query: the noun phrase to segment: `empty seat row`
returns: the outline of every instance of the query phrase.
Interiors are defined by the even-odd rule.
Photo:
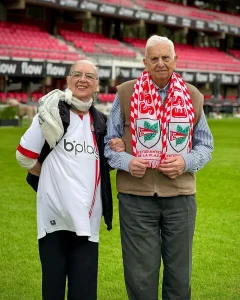
[[[5,103],[10,99],[15,99],[22,103],[27,103],[28,99],[27,93],[19,92],[7,92],[9,93],[0,92],[0,102]]]
[[[41,92],[32,92],[31,95],[31,100],[34,102],[38,102],[39,99],[45,95]]]
[[[161,1],[155,1],[153,0],[149,1],[139,0],[135,0],[135,2],[138,6],[142,6],[145,9],[152,11],[157,11],[163,13],[167,15],[173,15],[178,16],[180,15],[184,17],[189,17],[194,19],[198,19],[215,22],[216,21],[220,21],[224,24],[231,25],[240,26],[240,16],[211,10],[201,10],[196,7],[191,7],[180,4],[173,3]]]
[[[52,36],[46,32],[41,30],[37,27],[32,26],[21,26],[21,24],[9,23],[0,23],[1,24],[7,24],[4,26],[0,26],[0,46],[6,46],[26,48],[49,49],[57,50],[62,51],[67,51],[68,49],[67,45],[59,42],[58,39]]]
[[[117,0],[119,1],[113,0],[101,0],[101,2],[106,3],[107,3],[120,6],[124,7],[128,7],[132,8],[133,6],[133,2],[130,0]]]
[[[33,102],[38,102],[38,100],[45,95],[41,92],[32,92],[29,97],[28,94],[23,92],[11,92],[3,93],[5,92],[0,92],[0,102],[2,103],[6,103],[11,99],[16,99],[18,102],[23,103],[27,103],[28,101],[29,100]]]
[[[51,60],[69,61],[73,61],[78,60],[82,58],[77,52],[69,52],[49,51],[51,50],[43,51],[38,51],[25,49],[5,48],[0,48],[0,56],[21,58]]]
[[[230,48],[229,53],[235,57],[235,58],[240,59],[240,50],[232,49],[231,50]]]
[[[175,51],[178,55],[177,67],[180,68],[192,69],[197,70],[197,69],[202,70],[212,70],[240,72],[240,66],[239,62],[230,55],[213,47],[201,47],[199,46],[194,48],[190,45],[184,44],[175,44]],[[124,41],[132,45],[137,49],[144,53],[146,41],[143,39],[137,39],[125,37]],[[204,61],[202,60],[204,56]],[[240,50],[239,53],[240,56]]]
[[[71,41],[76,48],[81,48],[82,51],[88,53],[94,53],[98,54],[100,53],[105,54],[109,54],[115,56],[132,57],[136,57],[136,53],[128,48],[126,45],[122,44],[117,40],[107,38],[100,34],[95,34],[80,32],[73,30],[67,30],[59,28],[58,31],[67,41]]]
[[[99,93],[98,96],[99,101],[102,102],[113,102],[115,98],[115,94],[111,94]]]
[[[200,11],[199,9],[195,8],[191,8],[180,4],[168,3],[161,1],[150,1],[136,0],[136,4],[139,5],[148,10],[160,12],[164,13],[168,15],[175,15],[179,16],[180,13],[183,16],[197,19],[201,19],[210,21],[214,21],[218,19],[217,18],[212,12],[208,11]]]

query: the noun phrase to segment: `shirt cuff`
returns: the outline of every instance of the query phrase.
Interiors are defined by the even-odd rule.
[[[130,161],[135,157],[130,154],[125,152],[122,152],[121,155],[122,155],[121,164],[121,169],[125,171],[129,172],[129,165]]]
[[[192,154],[186,153],[188,154],[182,154],[182,158],[184,159],[185,163],[185,167],[184,172],[194,172],[194,158],[190,155]]]

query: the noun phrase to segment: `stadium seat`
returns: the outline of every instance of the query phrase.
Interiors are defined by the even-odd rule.
[[[0,100],[2,103],[6,103],[7,101],[7,94],[3,92],[0,92]]]
[[[0,23],[0,56],[10,56],[20,58],[40,59],[59,60],[64,60],[69,51],[68,46],[49,34],[43,31],[38,27],[25,24],[19,24],[6,22],[4,23]]]
[[[128,48],[125,44],[121,44],[118,40],[113,39],[104,37],[102,34],[98,34],[87,32],[81,32],[73,30],[68,30],[60,28],[59,27],[58,31],[66,41],[71,41],[76,48],[80,48],[83,52],[97,54],[106,54],[115,56],[132,57],[136,57],[136,53],[132,50]]]
[[[42,97],[42,93],[38,92],[34,92],[30,94],[32,95],[31,96],[32,102],[38,102],[38,100]]]

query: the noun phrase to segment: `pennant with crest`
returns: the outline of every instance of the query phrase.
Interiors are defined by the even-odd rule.
[[[185,148],[188,144],[190,129],[190,122],[180,122],[182,123],[174,122],[169,122],[168,127],[168,137],[169,143],[173,149],[175,151],[179,153],[180,152]]]
[[[159,141],[161,136],[160,125],[160,120],[154,120],[146,118],[142,118],[144,119],[136,119],[136,130],[138,141],[145,147],[149,149],[155,146]]]

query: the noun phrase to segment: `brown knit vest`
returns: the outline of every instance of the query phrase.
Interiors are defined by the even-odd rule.
[[[187,172],[179,176],[175,179],[171,179],[158,170],[152,169],[147,169],[145,175],[141,178],[134,177],[128,172],[120,170],[117,171],[117,190],[122,193],[146,196],[154,195],[156,192],[158,196],[165,197],[194,194],[196,191],[196,185],[195,174]],[[136,80],[132,80],[117,86],[119,97],[121,112],[124,124],[124,133],[122,138],[126,146],[126,152],[132,154],[132,152],[130,122],[130,109],[131,97],[133,93]],[[194,127],[199,121],[202,113],[203,103],[203,95],[193,86],[186,83],[188,89],[192,100],[195,114]]]

